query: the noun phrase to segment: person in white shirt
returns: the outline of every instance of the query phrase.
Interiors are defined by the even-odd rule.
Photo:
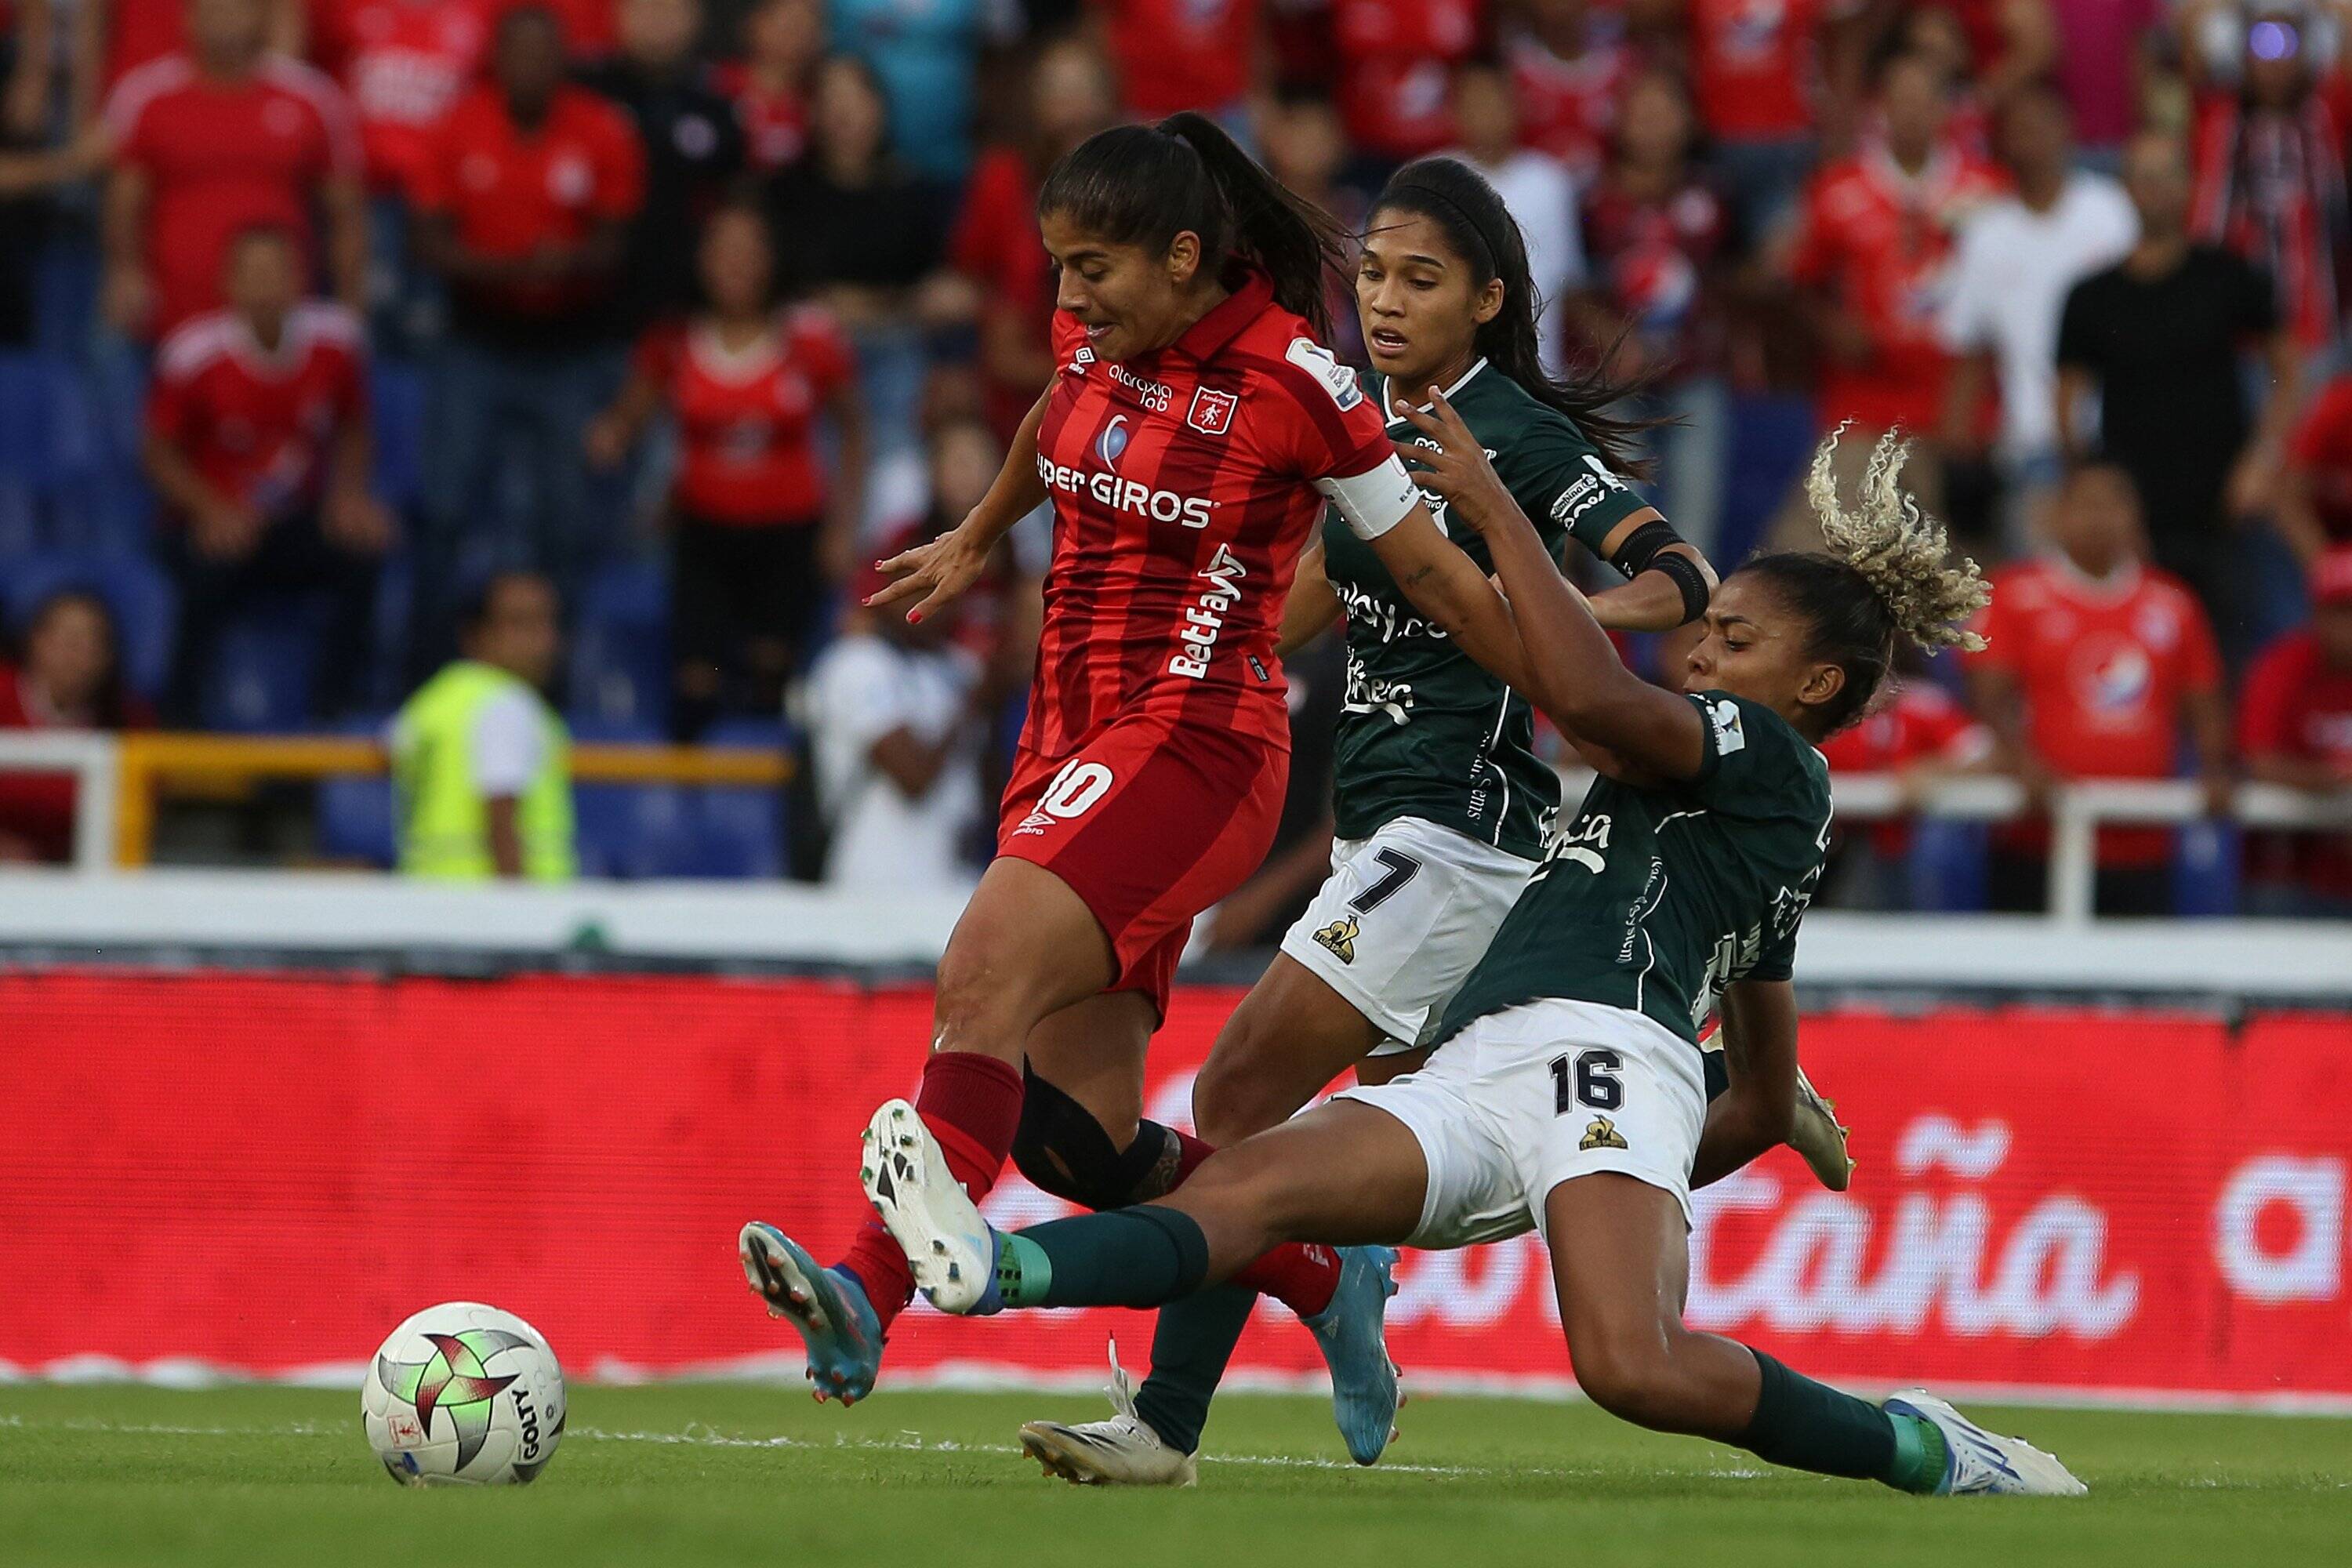
[[[803,699],[819,800],[830,835],[823,880],[829,887],[866,891],[898,890],[970,891],[981,869],[965,853],[966,842],[982,814],[982,762],[1001,689],[981,659],[954,640],[961,617],[953,607],[910,626],[903,616],[853,609],[844,622],[843,634],[818,657],[807,678]],[[884,558],[922,542],[927,531],[916,530],[883,546]],[[854,595],[853,604],[879,584],[878,578]]]
[[[2012,550],[2030,547],[2062,471],[2054,399],[2057,332],[2067,293],[2077,281],[2116,262],[2137,241],[2138,219],[2119,183],[2074,167],[2067,105],[2053,87],[2037,82],[2021,88],[2004,107],[1996,128],[1998,152],[2016,182],[2016,194],[1976,211],[1959,233],[1940,330],[1958,362],[1949,384],[1944,439],[1949,452],[1983,451],[1980,416],[1985,391],[1996,376],[2001,415],[1992,452],[2011,500],[2006,523]]]
[[[1546,153],[1518,145],[1520,124],[1516,97],[1507,71],[1499,65],[1475,60],[1456,69],[1453,88],[1454,120],[1463,145],[1447,154],[1472,166],[1495,188],[1522,232],[1540,306],[1538,323],[1543,367],[1549,375],[1561,376],[1569,369],[1561,304],[1584,283],[1586,269],[1578,219],[1578,198],[1574,182],[1563,161]]]

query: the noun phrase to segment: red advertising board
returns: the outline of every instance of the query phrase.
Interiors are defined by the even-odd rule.
[[[827,1252],[864,1215],[854,1176],[858,1130],[877,1100],[910,1089],[929,1028],[928,993],[806,980],[523,976],[482,981],[200,973],[22,973],[0,977],[0,1368],[37,1375],[118,1363],[155,1375],[194,1365],[275,1376],[356,1365],[404,1314],[438,1299],[485,1299],[537,1322],[576,1375],[797,1369],[796,1343],[742,1289],[732,1245],[745,1218],[772,1217]],[[1690,1317],[1822,1375],[1866,1385],[1905,1381],[2129,1400],[2352,1404],[2352,1286],[2347,1286],[2347,1176],[2352,1166],[2352,1017],[2286,1013],[2229,1026],[2214,1016],[2127,1010],[1940,1007],[1901,1016],[1840,1009],[1808,1019],[1804,1058],[1855,1129],[1853,1191],[1827,1194],[1783,1152],[1702,1194]],[[1411,1380],[1556,1390],[1570,1377],[1540,1254],[1526,1240],[1471,1254],[1407,1255],[1391,1341]],[[1132,1363],[1145,1361],[1150,1326],[1136,1314],[1062,1312],[960,1323],[916,1307],[893,1334],[885,1376],[1091,1377],[1114,1331]],[[1181,1120],[1193,1072],[1235,994],[1183,990],[1153,1057],[1153,1113]],[[1306,1374],[1318,1364],[1305,1335],[1268,1307],[1234,1364],[1246,1376]],[[990,1202],[1000,1221],[1061,1212],[1013,1176]]]

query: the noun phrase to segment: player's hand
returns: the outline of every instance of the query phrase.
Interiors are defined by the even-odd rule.
[[[967,531],[967,525],[877,563],[876,568],[895,580],[863,601],[867,607],[877,608],[914,601],[906,613],[908,623],[917,623],[962,593],[981,575],[987,561],[987,550],[976,548]]]
[[[1413,476],[1422,488],[1445,498],[1449,518],[1459,518],[1482,533],[1512,514],[1516,506],[1487,457],[1482,442],[1472,432],[1439,389],[1431,387],[1428,411],[1413,408],[1401,399],[1396,405],[1398,414],[1438,444],[1436,451],[1420,444],[1395,443],[1398,453],[1423,468]]]

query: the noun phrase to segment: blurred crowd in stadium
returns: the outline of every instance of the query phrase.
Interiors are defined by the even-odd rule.
[[[828,859],[838,880],[952,880],[971,874],[1028,658],[1042,523],[954,622],[913,632],[851,608],[866,561],[962,515],[1044,379],[1053,284],[1030,208],[1043,170],[1097,128],[1192,107],[1213,111],[1296,189],[1351,220],[1402,160],[1452,150],[1486,172],[1527,230],[1556,360],[1645,378],[1663,510],[1720,564],[1805,533],[1793,484],[1820,431],[1848,424],[1848,468],[1890,425],[1911,431],[1919,493],[2000,576],[1989,654],[1927,670],[1836,749],[1839,766],[1905,773],[2006,769],[2035,790],[2076,776],[2263,778],[2319,792],[2352,788],[2352,378],[2340,356],[2352,240],[2352,9],[2291,0],[0,0],[0,601],[14,665],[0,671],[0,724],[373,732],[481,626],[519,573],[548,590],[559,629],[545,695],[576,736],[790,745],[809,760],[782,837],[711,868],[754,875]],[[2035,830],[1937,825],[1856,835],[1847,902],[2027,905],[2040,896]],[[1299,784],[1285,845],[1219,940],[1255,935],[1322,876],[1321,773],[1340,679],[1328,647],[1298,661]],[[2244,908],[2352,913],[2352,858],[2341,837],[2245,846]],[[2141,828],[2102,837],[2102,907],[2153,913],[2175,907],[2181,834]],[[0,776],[0,857],[62,857],[56,782]]]

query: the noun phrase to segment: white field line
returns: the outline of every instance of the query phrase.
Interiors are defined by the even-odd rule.
[[[736,1436],[697,1426],[679,1432],[614,1431],[572,1425],[563,1434],[567,1440],[735,1449],[1018,1456],[1023,1451],[1012,1445],[966,1443],[953,1439],[928,1439],[911,1430],[893,1438],[838,1436],[828,1442],[781,1435],[766,1436]],[[311,1437],[343,1436],[348,1429],[314,1422],[236,1426],[112,1422],[84,1418],[42,1420],[0,1415],[0,1429],[30,1432],[47,1431],[121,1436]],[[1507,1474],[1567,1478],[1606,1474],[1601,1468],[1530,1469],[1515,1466],[1507,1472],[1488,1467],[1385,1463],[1374,1468],[1386,1472],[1453,1478],[1491,1478]],[[1203,1462],[1290,1469],[1350,1471],[1360,1468],[1351,1463],[1318,1457],[1203,1454]],[[1766,1472],[1734,1468],[1714,1473],[1727,1476],[1755,1476]]]

